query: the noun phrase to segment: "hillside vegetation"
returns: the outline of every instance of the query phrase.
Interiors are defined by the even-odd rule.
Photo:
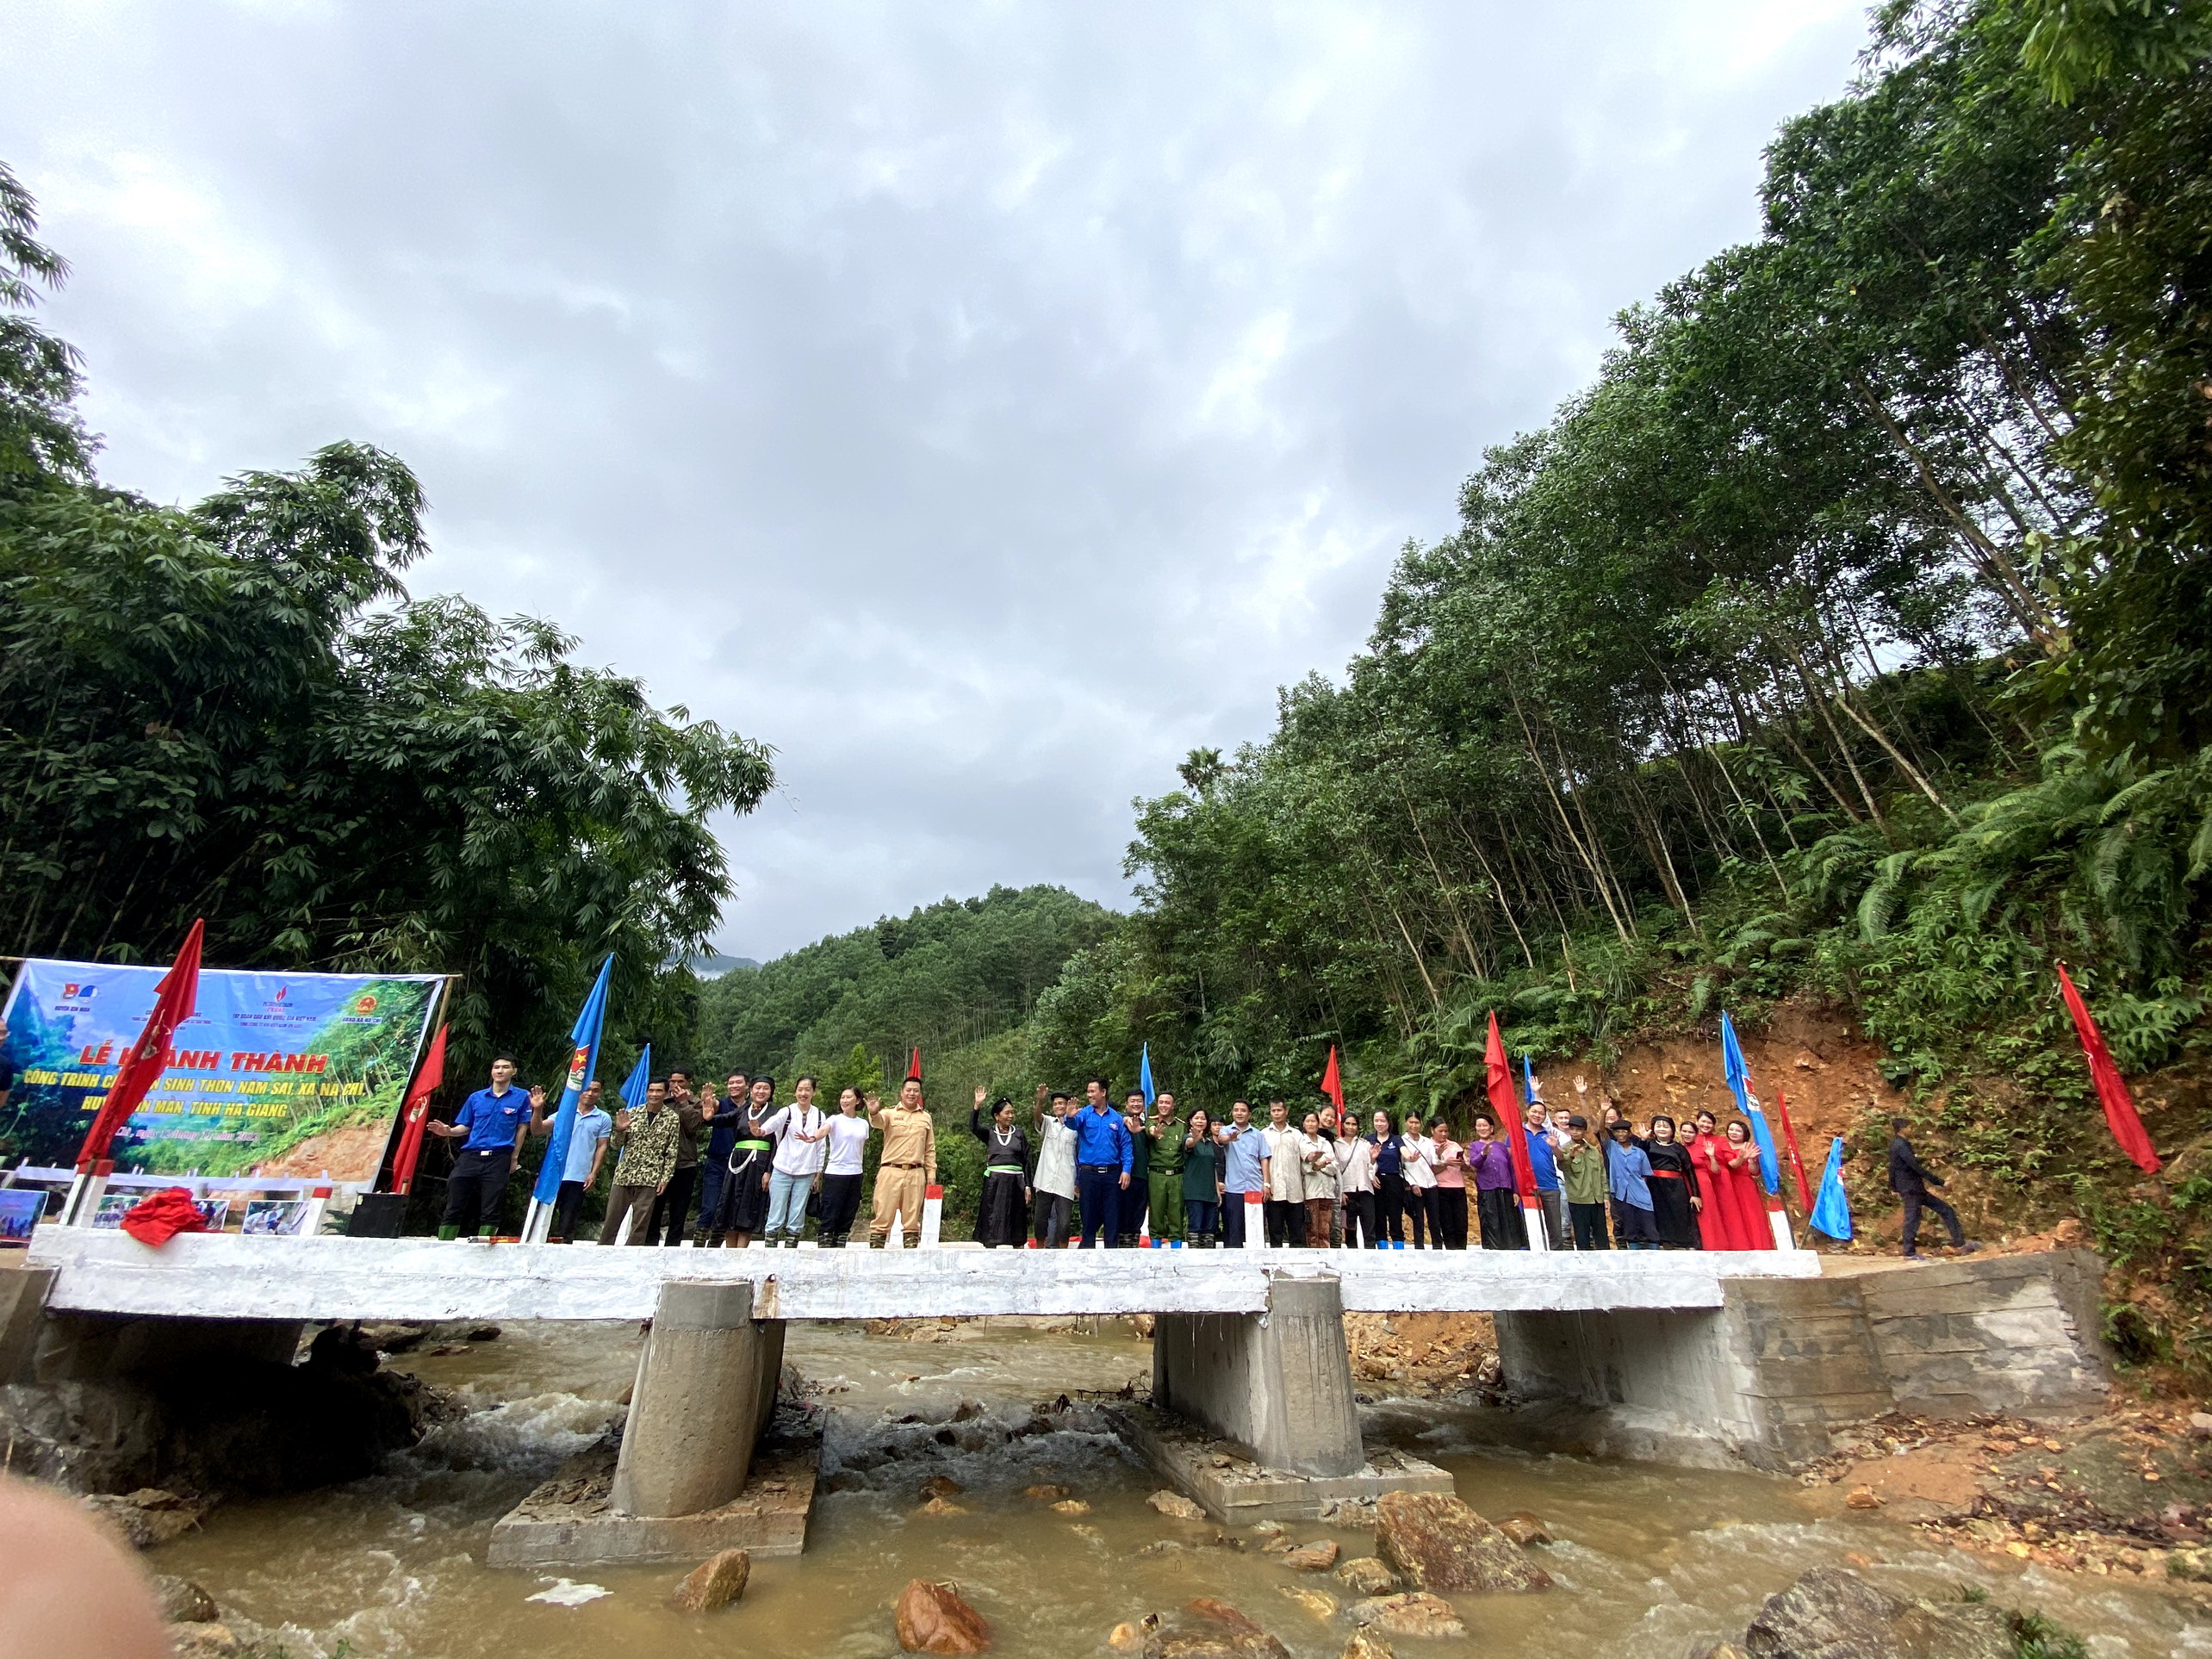
[[[1479,1089],[1486,1016],[1497,1010],[1517,1050],[1604,1059],[1631,1035],[1710,1028],[1723,1006],[1755,1023],[1783,997],[1830,1003],[1864,1024],[1952,1158],[1998,1177],[2021,1222],[2078,1210],[2144,1293],[2114,1315],[2128,1351],[2206,1363],[2212,1162],[2200,1149],[2212,761],[2212,7],[1986,0],[1885,7],[1851,94],[1785,125],[1767,152],[1763,229],[1625,314],[1599,377],[1541,428],[1490,451],[1462,490],[1454,533],[1403,551],[1367,646],[1340,684],[1316,676],[1284,692],[1274,736],[1230,755],[1194,751],[1179,791],[1140,805],[1130,862],[1141,906],[1040,1001],[1031,1051],[1043,1073],[1128,1072],[1146,1041],[1160,1071],[1205,1098],[1254,1088],[1311,1090],[1328,1043],[1344,1044],[1363,1100],[1424,1108]],[[2058,998],[2053,964],[2063,957],[2085,987],[2173,1161],[2147,1182],[2109,1145]],[[1878,1172],[1864,1158],[1853,1169],[1861,1203],[1877,1201]]]

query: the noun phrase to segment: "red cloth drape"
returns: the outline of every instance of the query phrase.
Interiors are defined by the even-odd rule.
[[[181,1186],[158,1190],[125,1212],[120,1223],[122,1230],[143,1244],[158,1248],[178,1233],[206,1231],[205,1222],[190,1191]]]
[[[2137,1113],[2129,1091],[2087,1006],[2061,962],[2056,965],[2065,1000],[2074,1022],[2109,1130],[2122,1151],[2145,1172],[2157,1172],[2162,1166]]]
[[[1513,1164],[1516,1189],[1523,1200],[1534,1200],[1537,1189],[1519,1099],[1494,1010],[1489,1016],[1486,1050],[1487,1094]]]
[[[401,1137],[394,1159],[392,1191],[401,1194],[408,1194],[419,1159],[432,1093],[442,1084],[448,1027],[442,1023],[433,1038],[403,1106]]]
[[[178,954],[158,985],[156,1000],[137,1041],[122,1053],[114,1081],[80,1147],[77,1166],[81,1171],[106,1159],[115,1134],[123,1126],[166,1068],[173,1034],[195,1011],[204,929],[203,919],[196,919]]]

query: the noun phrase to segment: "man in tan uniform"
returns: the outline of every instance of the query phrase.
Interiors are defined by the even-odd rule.
[[[884,1245],[895,1214],[900,1216],[906,1246],[912,1249],[919,1245],[925,1186],[936,1179],[936,1153],[933,1121],[923,1105],[921,1080],[910,1076],[902,1085],[898,1104],[884,1110],[873,1095],[867,1102],[870,1122],[883,1132],[884,1139],[875,1189],[868,1243],[873,1248]]]

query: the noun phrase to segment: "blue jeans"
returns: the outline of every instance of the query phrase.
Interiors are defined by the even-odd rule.
[[[804,1231],[806,1219],[806,1205],[812,1182],[811,1175],[792,1175],[777,1169],[770,1173],[770,1207],[764,1236],[772,1240],[786,1233],[795,1240]]]
[[[1095,1238],[1103,1234],[1107,1247],[1114,1248],[1120,1197],[1121,1168],[1111,1165],[1081,1165],[1078,1168],[1078,1196],[1081,1215],[1080,1248],[1091,1248]]]
[[[1202,1240],[1209,1245],[1214,1241],[1219,1206],[1216,1202],[1185,1198],[1184,1202],[1185,1231],[1187,1240],[1194,1244]]]

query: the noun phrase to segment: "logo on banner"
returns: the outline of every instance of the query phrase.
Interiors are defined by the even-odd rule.
[[[357,1015],[366,1015],[373,1012],[377,1005],[377,999],[375,995],[364,993],[357,998],[353,1004],[353,1011]]]
[[[568,1089],[580,1092],[584,1086],[586,1071],[589,1058],[589,1048],[580,1047],[574,1051],[569,1072]]]

